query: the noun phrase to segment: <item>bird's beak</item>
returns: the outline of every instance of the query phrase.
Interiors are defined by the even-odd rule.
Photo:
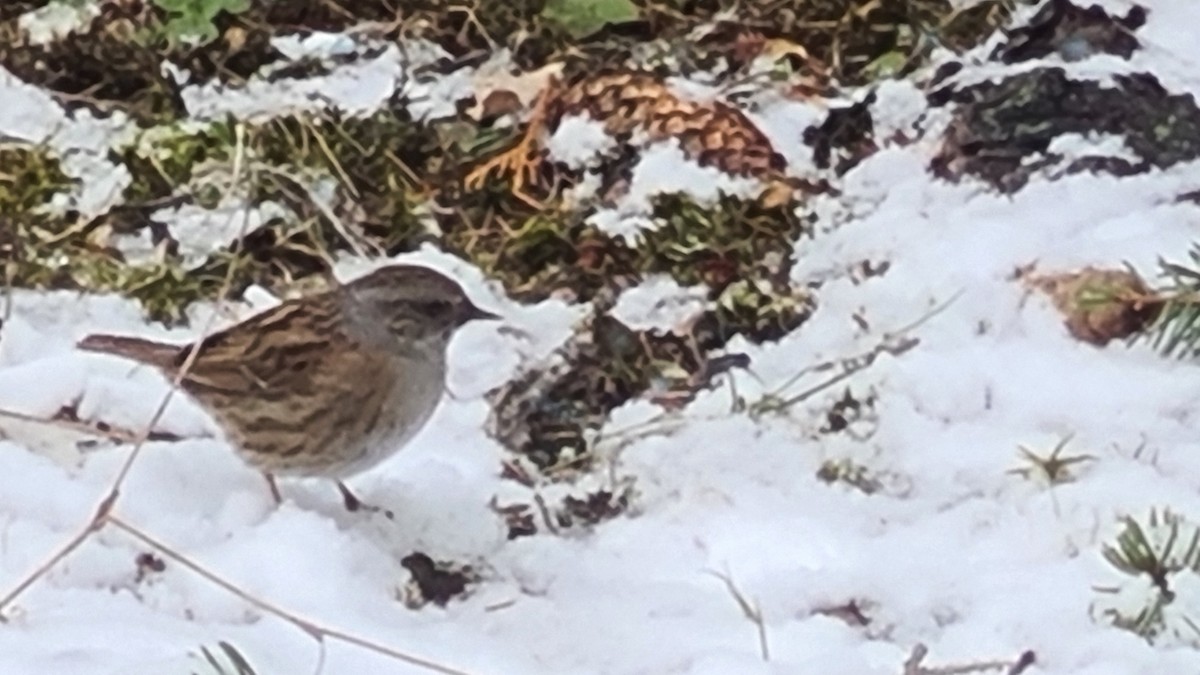
[[[499,320],[503,317],[499,315],[482,309],[472,304],[466,311],[464,319],[464,323],[477,320]]]

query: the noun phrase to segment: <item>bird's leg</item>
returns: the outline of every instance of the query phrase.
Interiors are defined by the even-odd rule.
[[[268,484],[272,496],[276,504],[278,505],[282,503],[282,499],[273,474],[264,471],[262,474]]]
[[[377,506],[365,504],[351,492],[347,486],[341,481],[336,481],[339,490],[343,498],[344,504],[346,509],[351,512],[365,511],[373,513],[377,512],[382,513],[389,519],[393,519],[394,515],[391,511]]]
[[[545,125],[547,109],[552,93],[557,88],[552,85],[546,87],[539,95],[532,111],[525,130],[517,144],[512,148],[488,160],[468,174],[464,181],[465,188],[473,190],[482,187],[494,172],[501,176],[511,173],[511,193],[524,201],[540,210],[544,205],[524,191],[525,186],[536,183],[540,158],[536,156],[537,148],[537,140]]]

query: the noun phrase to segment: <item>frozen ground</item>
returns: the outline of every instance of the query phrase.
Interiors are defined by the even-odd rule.
[[[447,268],[527,335],[471,325],[452,347],[451,397],[411,447],[353,483],[365,499],[396,511],[396,521],[346,514],[333,488],[317,481],[286,483],[284,505],[275,508],[259,476],[237,460],[194,404],[178,398],[158,425],[188,439],[147,444],[117,507],[121,515],[237,586],[312,620],[472,673],[748,674],[752,673],[897,674],[917,642],[930,648],[929,664],[967,663],[1037,652],[1034,674],[1121,675],[1200,672],[1200,651],[1172,643],[1154,645],[1091,618],[1096,586],[1122,582],[1099,552],[1118,532],[1118,518],[1164,506],[1200,518],[1200,424],[1195,364],[1164,359],[1143,346],[1095,348],[1070,338],[1049,302],[1013,280],[1014,269],[1034,262],[1042,272],[1127,263],[1153,278],[1158,256],[1181,253],[1195,237],[1195,207],[1173,197],[1200,188],[1200,168],[1193,165],[1131,178],[1085,175],[1033,183],[1012,198],[977,185],[935,182],[924,170],[935,148],[932,140],[877,153],[845,178],[842,198],[821,205],[823,232],[799,244],[797,283],[821,280],[818,312],[802,328],[775,345],[732,345],[752,355],[751,371],[731,373],[737,394],[752,403],[808,365],[861,355],[943,303],[950,304],[911,332],[921,343],[898,357],[887,355],[846,382],[857,397],[875,397],[874,411],[848,434],[820,435],[823,413],[845,390],[840,385],[777,418],[735,413],[729,383],[701,396],[670,429],[609,448],[617,475],[635,481],[635,511],[584,534],[532,536],[510,541],[488,501],[529,500],[529,491],[497,477],[503,450],[485,436],[483,393],[562,341],[580,312],[559,302],[523,307],[498,296],[475,270],[431,251],[412,256]],[[314,640],[168,560],[165,570],[138,581],[135,558],[149,549],[117,530],[105,530],[24,595],[0,632],[0,672],[8,674],[191,673],[200,667],[186,655],[221,639],[237,646],[261,673],[330,673],[407,673],[424,670],[330,640],[322,657]],[[147,419],[168,387],[157,375],[115,359],[72,351],[73,341],[91,332],[124,332],[183,339],[192,334],[145,325],[137,306],[117,298],[19,292],[0,342],[0,408],[44,417],[75,401],[81,416],[130,428]],[[81,452],[58,430],[25,424],[0,443],[0,588],[9,589],[84,523],[129,450],[108,445]],[[1159,1],[1138,37],[1155,46],[1128,63],[1100,58],[1087,68],[1163,69],[1165,85],[1196,91],[1200,47],[1194,37],[1200,9],[1186,0]],[[483,579],[465,599],[411,611],[397,597],[408,576],[398,560],[414,550],[475,565]],[[1097,458],[1078,467],[1076,481],[1052,487],[1014,475],[1020,444],[1044,454],[1071,434],[1068,452]],[[658,280],[619,306],[632,323],[655,321],[655,295],[673,300],[660,312],[673,318],[694,303],[688,290]],[[883,485],[873,496],[816,479],[827,459],[865,464]],[[877,106],[899,126],[919,111],[907,85],[894,85]],[[770,654],[764,661],[758,633],[719,574],[759,609]],[[27,134],[38,114],[10,110],[0,115],[0,132]],[[771,132],[798,139],[780,120],[809,119],[811,113],[776,104]],[[656,414],[648,403],[635,403],[614,415],[614,430]],[[865,628],[821,611],[851,603],[871,619]],[[886,274],[862,281],[850,269],[863,261],[891,264]],[[10,82],[5,100],[31,95]],[[811,374],[792,387],[797,392],[822,378]],[[357,275],[364,264],[347,260],[343,272]]]

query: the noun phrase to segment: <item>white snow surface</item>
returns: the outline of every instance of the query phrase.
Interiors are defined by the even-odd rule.
[[[532,491],[498,477],[505,451],[485,435],[485,392],[547,357],[586,309],[553,300],[529,307],[510,301],[467,263],[429,249],[407,256],[460,278],[478,303],[503,315],[505,325],[469,325],[451,346],[450,395],[410,447],[351,483],[363,500],[391,508],[396,520],[345,512],[333,486],[317,480],[285,482],[283,505],[274,505],[260,476],[240,462],[198,405],[177,394],[155,427],[186,439],[148,442],[121,492],[118,515],[241,589],[315,622],[471,673],[754,674],[896,675],[916,643],[928,645],[930,665],[1013,658],[1026,649],[1036,651],[1038,675],[1119,675],[1199,672],[1200,650],[1144,641],[1090,618],[1094,588],[1123,580],[1100,555],[1124,517],[1164,506],[1200,519],[1200,399],[1194,362],[1166,360],[1144,347],[1092,347],[1070,338],[1049,302],[1012,280],[1014,269],[1034,262],[1040,272],[1128,264],[1152,278],[1158,256],[1184,250],[1196,236],[1194,206],[1173,199],[1200,186],[1200,166],[1188,165],[1128,178],[1086,174],[1033,183],[1013,196],[999,196],[975,183],[946,184],[927,174],[936,139],[878,152],[843,178],[840,197],[813,204],[822,217],[816,237],[798,242],[795,283],[820,283],[814,317],[777,344],[731,344],[753,362],[676,414],[668,428],[608,448],[613,473],[637,488],[631,513],[583,531],[509,539],[489,500],[530,502]],[[165,571],[137,579],[135,558],[150,547],[111,527],[93,537],[21,597],[0,628],[0,674],[200,673],[192,652],[223,639],[264,673],[418,673],[426,670],[333,640],[322,650],[300,631],[167,559]],[[148,325],[132,301],[70,293],[18,292],[0,338],[0,410],[43,417],[73,404],[81,418],[133,429],[147,421],[170,386],[149,369],[71,348],[85,334],[109,331],[184,342],[198,331]],[[0,416],[0,543],[0,592],[12,588],[85,524],[130,450],[110,442],[79,449],[55,427],[16,429]],[[752,403],[808,366],[862,354],[944,302],[949,304],[912,332],[921,343],[902,356],[885,356],[846,382],[857,397],[876,396],[870,435],[820,434],[825,412],[846,390],[838,386],[793,408],[788,416],[754,419],[733,410],[733,392]],[[1129,63],[1101,57],[1085,63],[1166,74],[1165,86],[1200,92],[1200,78],[1179,64],[1200,62],[1196,2],[1158,0],[1138,37],[1153,45]],[[466,597],[413,610],[396,599],[409,576],[399,560],[414,550],[472,565],[483,577]],[[696,300],[691,291],[657,279],[623,299],[616,313],[635,323],[672,325]],[[710,196],[718,181],[667,147],[644,158],[632,188],[639,201],[665,181]],[[1044,453],[1072,433],[1068,451],[1094,455],[1072,482],[1051,488],[1016,476],[1019,444]],[[8,105],[0,112],[0,133],[46,140],[49,100],[0,78]],[[778,102],[759,112],[794,168],[807,150],[799,140],[811,106]],[[816,478],[823,461],[848,459],[867,466],[886,486],[872,496]],[[392,52],[341,74],[379,86],[348,107],[368,106],[392,86],[397,70]],[[891,85],[877,104],[896,129],[909,129],[917,111],[905,85]],[[770,659],[761,656],[757,630],[717,573],[760,610]],[[641,400],[617,411],[606,434],[658,413]],[[854,601],[872,620],[861,628],[816,611]],[[883,276],[857,280],[849,270],[865,260],[891,264]],[[261,113],[268,102],[225,97],[220,107]],[[347,259],[337,271],[348,278],[379,264]],[[1112,139],[1089,139],[1088,150],[1112,150]],[[809,373],[787,391],[798,392],[821,379]],[[195,111],[216,114],[197,92]],[[307,101],[305,88],[278,103]],[[653,168],[654,186],[637,185]]]

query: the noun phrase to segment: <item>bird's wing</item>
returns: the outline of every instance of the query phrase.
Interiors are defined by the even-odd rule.
[[[328,354],[330,342],[347,339],[337,328],[336,309],[328,303],[314,302],[311,297],[307,301],[291,300],[229,328],[209,336],[199,343],[199,351],[184,381],[184,387],[202,399],[207,394],[241,395],[258,393],[269,396],[285,389],[293,389],[304,382],[315,365]],[[180,353],[178,366],[182,367],[191,353],[190,347]]]

